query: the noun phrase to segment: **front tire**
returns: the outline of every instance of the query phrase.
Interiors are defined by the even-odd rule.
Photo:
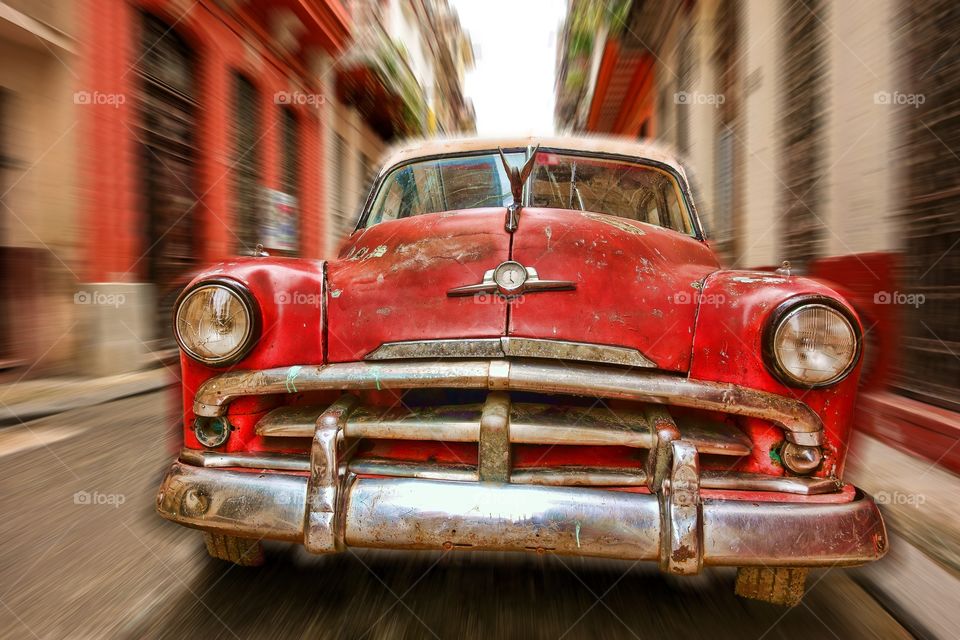
[[[233,536],[204,532],[204,540],[208,554],[212,557],[242,566],[261,566],[265,561],[262,543],[258,540]]]
[[[800,603],[805,591],[805,586],[808,568],[786,567],[754,567],[738,567],[736,578],[735,594],[739,596],[783,606],[794,606]]]

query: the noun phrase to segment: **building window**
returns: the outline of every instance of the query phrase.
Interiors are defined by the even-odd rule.
[[[300,216],[301,207],[299,123],[292,108],[280,108],[281,133],[279,193],[270,192],[271,196],[264,222],[263,243],[275,251],[279,251],[287,255],[297,255],[299,246]]]
[[[177,287],[193,269],[196,262],[194,223],[197,215],[195,115],[198,109],[195,99],[194,58],[192,50],[169,24],[149,14],[143,14],[138,58],[135,67],[141,89],[138,94],[139,119],[136,124],[144,223],[145,271],[146,280],[157,285],[159,294],[156,333],[159,339],[169,335],[169,318]]]
[[[780,174],[782,178],[781,207],[782,257],[802,266],[822,254],[824,237],[823,206],[827,184],[824,180],[826,147],[825,140],[826,117],[826,3],[821,0],[789,4],[783,22],[783,42],[781,64],[784,88],[780,100],[780,129],[783,142]]]
[[[251,81],[239,73],[234,73],[233,145],[233,187],[234,193],[235,229],[238,245],[238,253],[249,254],[260,241],[260,226],[262,205],[260,148],[261,126],[259,93]]]
[[[345,139],[339,133],[334,133],[334,141],[332,175],[331,221],[330,230],[332,243],[335,247],[344,237],[352,231],[351,218],[345,209],[346,186],[345,182],[349,150]]]
[[[298,122],[292,108],[282,108],[281,114],[283,133],[283,142],[281,152],[281,191],[295,197],[299,197],[299,155]]]
[[[960,26],[960,12],[954,0],[936,0],[922,3],[903,3],[898,18],[904,34],[903,51],[907,64],[906,75],[912,83],[902,91],[926,97],[922,104],[897,106],[904,131],[904,141],[901,158],[904,166],[903,186],[897,205],[903,262],[903,279],[899,286],[918,303],[899,306],[903,320],[903,346],[902,371],[895,384],[903,394],[956,411],[960,408],[960,301],[960,192],[957,188],[957,175],[943,145],[956,149],[960,141],[957,124],[960,120],[960,47],[954,47],[951,37]]]

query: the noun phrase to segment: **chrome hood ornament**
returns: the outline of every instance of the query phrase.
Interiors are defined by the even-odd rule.
[[[489,293],[497,293],[506,298],[512,298],[527,293],[552,290],[572,290],[576,288],[576,283],[564,280],[541,280],[535,268],[525,266],[515,261],[509,260],[502,263],[495,268],[485,272],[481,283],[461,286],[448,290],[447,295],[453,297]]]
[[[505,170],[510,181],[513,203],[508,206],[505,223],[506,232],[513,233],[518,228],[520,212],[523,205],[523,194],[524,186],[533,168],[539,145],[537,145],[531,153],[529,158],[522,168],[510,167],[502,148],[498,146],[500,157]]]

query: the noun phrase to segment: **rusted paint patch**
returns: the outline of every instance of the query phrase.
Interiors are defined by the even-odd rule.
[[[675,562],[681,563],[696,558],[696,553],[686,545],[681,545],[671,554],[672,558]]]

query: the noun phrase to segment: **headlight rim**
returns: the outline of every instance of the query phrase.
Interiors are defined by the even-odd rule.
[[[247,286],[241,282],[228,277],[214,277],[198,281],[185,288],[178,297],[173,308],[173,331],[175,339],[181,351],[194,361],[209,367],[220,368],[235,364],[246,357],[260,338],[261,324],[261,315],[259,306],[255,297]],[[243,346],[232,355],[225,358],[214,360],[202,358],[184,344],[178,328],[178,315],[183,304],[196,290],[209,286],[220,286],[235,294],[244,306],[250,318],[250,330]]]
[[[850,308],[837,298],[816,294],[794,296],[783,302],[771,313],[764,329],[763,340],[763,359],[765,367],[777,380],[790,387],[810,390],[831,387],[846,379],[859,363],[861,359],[863,347],[862,327],[854,312]],[[782,367],[776,353],[774,343],[777,330],[787,318],[804,307],[812,305],[823,306],[839,313],[850,325],[853,331],[855,340],[855,353],[849,364],[840,372],[828,380],[810,383],[799,380]]]

